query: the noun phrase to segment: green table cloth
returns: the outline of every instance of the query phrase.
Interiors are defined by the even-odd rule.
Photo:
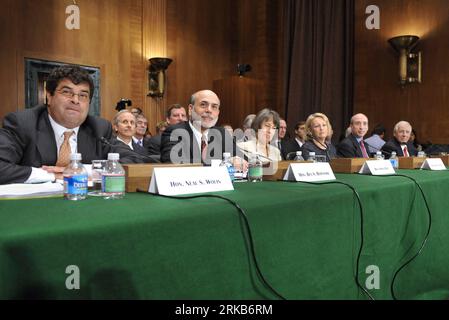
[[[46,298],[53,299],[278,299],[263,283],[257,275],[247,242],[248,235],[237,209],[227,201],[215,198],[171,199],[137,193],[129,193],[121,200],[90,199],[75,202],[57,198],[0,201],[0,299]],[[236,190],[216,193],[237,202],[247,215],[261,272],[272,287],[286,299],[368,299],[357,286],[355,280],[357,258],[361,242],[361,215],[357,199],[351,189],[341,184],[314,185],[298,183],[264,181],[260,183],[234,183]],[[426,235],[429,219],[423,196],[413,181],[401,176],[381,177],[358,175],[336,174],[337,180],[352,185],[360,196],[363,209],[363,245],[358,273],[361,286],[371,279],[373,265],[379,272],[379,287],[368,290],[375,299],[392,299],[390,288],[394,273],[418,251]],[[449,299],[449,172],[399,170],[398,173],[412,177],[422,186],[432,217],[432,228],[426,244],[421,253],[396,276],[394,291],[398,299]],[[76,266],[80,273],[80,289],[70,290],[66,286],[66,279],[72,275],[66,272],[67,266]]]

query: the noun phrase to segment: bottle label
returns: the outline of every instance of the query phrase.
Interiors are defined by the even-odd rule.
[[[85,195],[87,194],[88,184],[88,177],[85,173],[85,175],[64,176],[64,194],[81,195]]]
[[[106,193],[124,193],[125,191],[125,177],[123,174],[119,175],[102,174],[102,186],[103,190],[102,191]]]
[[[398,159],[390,159],[390,161],[392,165],[393,168],[397,169],[398,167]]]
[[[258,166],[254,167],[249,167],[249,171],[248,173],[250,177],[262,177],[263,175],[263,168]]]
[[[232,165],[228,165],[227,168],[231,181],[234,181],[235,177],[235,171],[233,166]]]

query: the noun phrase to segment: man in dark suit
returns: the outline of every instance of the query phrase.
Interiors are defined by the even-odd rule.
[[[161,162],[184,163],[199,163],[210,164],[210,159],[222,159],[222,152],[230,152],[232,156],[236,155],[236,148],[234,140],[224,128],[215,126],[217,122],[220,111],[220,101],[217,95],[213,92],[209,90],[203,90],[197,92],[192,95],[188,109],[189,121],[179,123],[173,126],[169,126],[162,134],[161,157]],[[239,160],[235,165],[241,163]],[[246,167],[246,162],[243,163]]]
[[[69,162],[67,155],[75,152],[82,153],[82,163],[90,163],[95,159],[106,159],[110,147],[101,143],[100,137],[109,139],[112,133],[111,124],[106,120],[88,115],[89,105],[94,89],[93,82],[87,72],[76,66],[63,66],[57,68],[50,73],[46,83],[46,89],[47,105],[9,114],[4,118],[3,127],[0,131],[0,184],[15,183],[31,183],[53,181],[57,178],[62,178],[62,172]]]
[[[337,154],[339,157],[350,158],[369,158],[369,146],[364,142],[363,138],[366,134],[368,130],[368,118],[363,114],[360,113],[353,116],[350,123],[351,133],[350,135],[341,141],[337,148]]]
[[[136,118],[136,130],[134,135],[132,139],[135,144],[138,145],[143,148],[147,149],[149,145],[150,137],[146,137],[146,136],[148,132],[148,121],[146,117],[142,114],[138,114],[137,117],[132,111],[130,112],[134,114]]]
[[[168,107],[166,114],[166,122],[168,126],[177,124],[187,120],[185,108],[179,104],[174,104]],[[161,140],[162,132],[158,133],[158,134],[150,139],[147,148],[150,155],[161,155]]]
[[[394,138],[390,140],[383,145],[381,150],[386,152],[383,153],[388,159],[391,155],[391,152],[396,152],[397,156],[401,157],[405,157],[416,156],[418,152],[414,146],[412,142],[409,142],[412,129],[411,125],[406,121],[399,121],[394,127],[393,134]]]
[[[295,126],[295,137],[292,139],[283,141],[282,149],[281,150],[283,159],[287,160],[291,160],[295,158],[296,154],[297,151],[301,151],[302,147],[306,140],[306,136],[305,121],[299,121]]]

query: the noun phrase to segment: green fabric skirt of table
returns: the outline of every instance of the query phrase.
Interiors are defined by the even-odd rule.
[[[60,198],[0,201],[0,298],[101,299],[273,299],[277,297],[259,280],[248,244],[248,235],[239,212],[231,203],[217,198],[171,199],[145,194],[128,194],[121,200],[88,199],[84,201],[67,201]],[[315,185],[285,182],[262,182],[258,183],[234,183],[235,190],[215,193],[238,203],[248,218],[255,249],[255,256],[265,278],[274,289],[287,299],[368,299],[355,283],[357,259],[361,243],[361,211],[353,191],[341,183]],[[363,245],[358,272],[359,281],[375,299],[392,299],[390,288],[395,272],[418,251],[425,238],[429,223],[429,219],[424,199],[414,182],[402,176],[377,177],[358,175],[336,174],[337,180],[352,185],[360,196],[363,210]],[[420,254],[399,272],[394,284],[394,291],[398,299],[449,299],[449,211],[449,173],[413,170],[399,170],[400,174],[412,177],[422,186],[431,214],[432,228],[424,248]],[[73,275],[68,266],[76,266],[80,276],[80,288],[73,290],[66,288]]]

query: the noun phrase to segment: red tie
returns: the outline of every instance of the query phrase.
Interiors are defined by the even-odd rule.
[[[366,150],[365,146],[362,139],[361,141],[360,139],[360,145],[362,152],[363,158],[369,158],[369,157]]]
[[[407,146],[404,146],[403,153],[404,153],[404,157],[409,157],[409,152],[408,154]]]
[[[201,141],[201,153],[202,161],[204,162],[206,161],[207,153],[207,144],[205,136],[203,134]]]

